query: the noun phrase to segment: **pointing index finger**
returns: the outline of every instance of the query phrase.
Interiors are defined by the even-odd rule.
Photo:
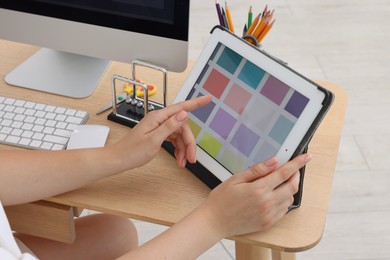
[[[188,112],[194,110],[207,104],[211,101],[211,96],[202,96],[200,97],[180,102],[167,107],[166,110],[168,116],[171,116],[181,110],[187,111]]]

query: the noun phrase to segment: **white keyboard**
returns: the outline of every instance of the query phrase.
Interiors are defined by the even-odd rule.
[[[65,149],[69,139],[73,131],[77,126],[86,122],[88,118],[88,113],[84,111],[28,101],[0,96],[0,144],[4,144],[33,149],[48,150],[60,150]]]

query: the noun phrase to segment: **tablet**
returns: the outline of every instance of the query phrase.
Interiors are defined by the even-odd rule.
[[[175,99],[174,103],[205,95],[212,95],[212,101],[207,105],[189,113],[188,123],[194,135],[197,146],[197,161],[219,180],[223,181],[236,173],[272,157],[276,156],[281,164],[286,162],[303,151],[325,113],[330,105],[332,97],[331,93],[294,71],[278,60],[238,37],[219,27],[212,30],[211,36]]]

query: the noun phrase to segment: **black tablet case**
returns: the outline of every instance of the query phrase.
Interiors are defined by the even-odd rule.
[[[310,141],[316,130],[332,104],[334,99],[334,94],[328,90],[324,88],[295,71],[289,67],[285,63],[246,41],[233,34],[232,35],[235,37],[239,38],[243,44],[247,44],[254,48],[258,51],[262,53],[271,59],[277,62],[282,66],[288,69],[299,76],[310,82],[314,85],[321,91],[325,94],[325,97],[322,104],[322,107],[315,120],[312,124],[304,137],[292,156],[291,159],[295,157],[300,154],[307,152]],[[213,189],[222,182],[216,177],[206,168],[200,163],[196,162],[195,164],[186,163],[186,167],[196,176],[210,188]],[[300,169],[300,179],[299,188],[298,192],[294,196],[294,201],[289,210],[299,207],[301,204],[303,192],[303,187],[305,171],[305,167]],[[162,146],[171,154],[174,155],[174,146],[169,142],[164,142]],[[215,26],[210,33],[212,33],[216,30],[223,30],[231,34],[231,33],[223,27],[219,26]]]

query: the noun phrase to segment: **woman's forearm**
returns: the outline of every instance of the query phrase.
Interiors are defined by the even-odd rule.
[[[72,190],[83,186],[93,181],[110,175],[121,170],[119,163],[115,163],[116,158],[113,153],[109,152],[109,148],[91,149],[60,151],[39,151],[13,150],[7,151],[3,149],[0,153],[0,199],[4,205],[10,205],[28,202],[48,197]]]
[[[178,165],[183,167],[186,160],[195,161],[195,144],[190,128],[184,124],[187,118],[187,112],[209,103],[212,97],[204,96],[199,98],[182,102],[148,114],[139,124],[130,131],[124,132],[125,136],[119,141],[103,148],[74,150],[54,151],[8,150],[0,150],[0,199],[4,205],[18,204],[45,198],[81,187],[99,179],[130,169],[136,168],[144,165],[154,158],[161,148],[163,141],[167,139],[179,145],[177,156]],[[137,148],[137,153],[127,153]]]
[[[207,208],[200,206],[172,227],[167,230],[163,233],[135,250],[130,252],[119,259],[122,259],[183,259],[195,259],[204,252],[215,244],[224,237],[223,229],[219,228],[221,226],[214,219],[216,215],[209,212]]]

